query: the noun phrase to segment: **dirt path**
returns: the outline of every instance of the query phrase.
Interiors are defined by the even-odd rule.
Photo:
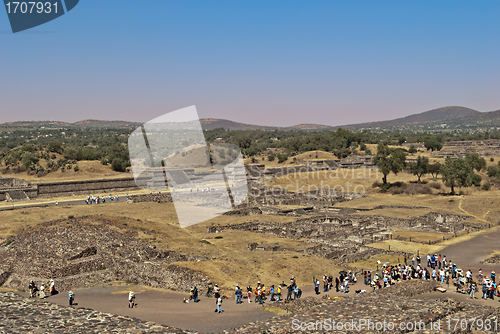
[[[482,233],[468,240],[443,248],[440,253],[447,256],[447,259],[459,265],[459,267],[466,271],[470,268],[475,276],[481,267],[484,273],[488,273],[492,270],[500,270],[500,264],[482,264],[480,262],[488,258],[492,252],[500,250],[500,229],[492,229],[491,232]]]

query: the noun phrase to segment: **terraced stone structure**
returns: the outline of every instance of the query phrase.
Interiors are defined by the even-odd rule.
[[[16,289],[26,289],[31,279],[39,284],[54,279],[58,290],[67,291],[117,280],[134,282],[138,284],[187,292],[193,286],[197,286],[202,292],[210,280],[207,276],[197,271],[171,264],[173,262],[207,260],[207,258],[185,255],[166,250],[157,250],[155,246],[142,241],[137,238],[139,232],[105,219],[69,219],[45,223],[42,229],[32,232],[23,233],[8,239],[0,245],[0,285]],[[149,234],[148,230],[140,233]]]

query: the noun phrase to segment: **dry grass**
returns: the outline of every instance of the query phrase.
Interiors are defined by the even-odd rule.
[[[153,243],[160,249],[167,249],[189,254],[209,257],[211,261],[177,263],[180,265],[202,271],[224,286],[230,292],[236,284],[253,285],[259,280],[267,285],[285,282],[293,275],[298,279],[299,285],[311,285],[313,276],[321,276],[326,273],[333,274],[341,269],[332,261],[319,257],[296,252],[309,246],[302,240],[292,240],[245,231],[226,231],[216,234],[206,233],[206,227],[215,224],[227,225],[248,221],[253,217],[220,216],[204,223],[181,229],[177,222],[174,206],[170,203],[162,204],[148,202],[146,203],[117,203],[110,205],[86,205],[31,208],[2,212],[3,219],[0,223],[0,237],[4,238],[25,231],[33,231],[39,228],[36,223],[66,218],[70,215],[77,217],[86,217],[90,220],[100,217],[110,219],[116,223],[139,232],[139,238]],[[272,245],[279,245],[282,251],[275,252],[247,250],[250,242],[265,243]],[[257,218],[272,221],[291,221],[293,217],[270,216],[262,215]],[[143,230],[153,231],[153,236],[143,233]],[[153,242],[152,237],[157,238]]]
[[[122,173],[113,171],[110,165],[103,165],[98,161],[79,161],[78,164],[80,170],[76,173],[73,169],[62,172],[61,169],[50,173],[42,177],[38,177],[35,175],[29,175],[25,172],[19,173],[13,173],[3,174],[2,177],[13,177],[35,183],[62,181],[75,181],[97,179],[109,178],[132,177],[132,173]]]
[[[392,233],[394,239],[398,236],[408,239],[411,237],[412,242],[424,242],[424,243],[429,241],[434,242],[434,241],[443,240],[443,238],[448,239],[454,236],[454,233],[424,232],[419,232],[403,230],[397,230]]]

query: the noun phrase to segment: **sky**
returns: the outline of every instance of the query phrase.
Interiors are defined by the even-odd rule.
[[[304,123],[338,125],[392,119],[441,107],[456,105],[483,111],[500,110],[500,19],[500,1],[381,1],[209,0],[198,1],[184,0],[82,0],[73,10],[55,20],[23,32],[12,34],[6,11],[0,8],[0,123],[23,120],[54,120],[72,122],[87,119],[120,120],[145,122],[169,112],[195,105],[201,118],[222,118],[245,123],[274,126],[288,126]]]

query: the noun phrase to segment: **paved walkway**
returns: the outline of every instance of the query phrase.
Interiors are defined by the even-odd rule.
[[[242,304],[236,305],[233,297],[223,301],[222,308],[224,312],[220,314],[215,313],[215,299],[201,296],[199,303],[182,303],[183,299],[189,294],[156,289],[146,288],[139,286],[133,285],[126,286],[96,287],[74,291],[77,307],[89,308],[97,311],[127,316],[192,331],[197,331],[201,333],[217,333],[257,321],[264,321],[273,317],[274,313],[265,310],[255,302],[250,303],[244,298]],[[45,299],[49,302],[61,305],[68,305],[68,297],[65,292]],[[136,293],[137,308],[129,309],[127,297],[130,290]],[[313,286],[302,287],[303,293],[302,297],[315,296]],[[367,287],[358,282],[350,287],[352,295],[356,289],[363,289]],[[320,298],[325,294],[332,296],[348,295],[339,293],[332,291],[322,293],[316,297]],[[274,304],[266,301],[265,306],[271,306]],[[22,295],[27,296],[24,292]]]

